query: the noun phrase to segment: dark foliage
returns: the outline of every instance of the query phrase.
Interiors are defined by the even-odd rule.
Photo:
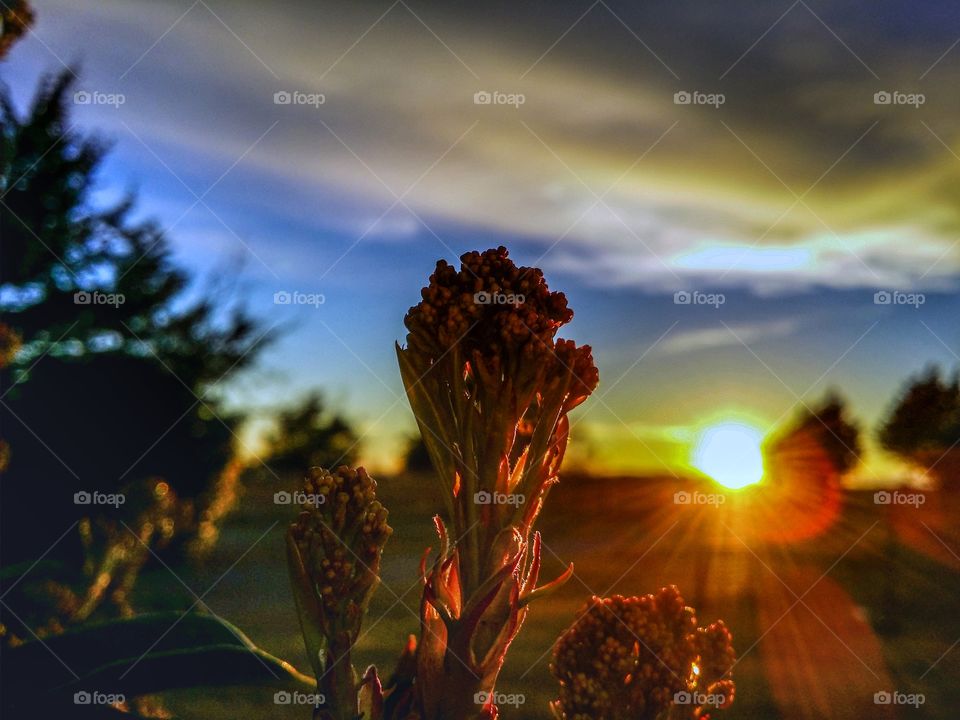
[[[842,475],[854,468],[858,462],[861,451],[859,426],[850,419],[845,400],[835,392],[830,392],[820,403],[802,413],[795,426],[798,431],[806,431],[818,438],[820,444],[831,460],[838,474]]]
[[[273,427],[266,438],[267,450],[264,459],[270,469],[281,476],[290,473],[301,475],[310,467],[320,467],[332,470],[341,465],[351,465],[355,462],[358,445],[358,438],[346,420],[338,414],[328,412],[322,394],[314,391],[299,403],[276,413]]]
[[[955,460],[947,456],[957,455],[956,449],[960,444],[960,380],[956,374],[952,379],[943,378],[939,368],[934,367],[910,381],[903,391],[880,428],[878,436],[884,448],[906,460],[926,468],[935,468],[942,481],[954,476],[948,469],[955,465]]]
[[[19,117],[6,90],[0,97],[0,298],[5,334],[20,350],[0,372],[0,433],[10,452],[2,483],[3,563],[37,556],[91,506],[74,506],[73,495],[79,490],[115,492],[129,484],[156,477],[166,479],[182,499],[199,497],[232,454],[233,432],[242,418],[225,413],[216,397],[217,384],[253,361],[265,340],[255,321],[219,294],[191,304],[183,298],[190,277],[171,263],[169,246],[157,223],[133,221],[133,197],[107,208],[97,207],[92,200],[97,172],[108,148],[101,140],[70,130],[71,73],[44,80],[27,114]]]

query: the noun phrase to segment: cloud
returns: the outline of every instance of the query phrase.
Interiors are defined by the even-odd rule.
[[[695,353],[723,347],[749,345],[755,342],[792,335],[802,325],[797,319],[783,319],[781,320],[733,325],[729,327],[722,326],[683,331],[670,335],[657,345],[652,354],[665,356],[688,353]]]
[[[948,58],[929,69],[949,43],[939,30],[946,18],[920,17],[926,33],[905,34],[838,12],[817,17],[801,3],[754,46],[750,46],[779,15],[760,5],[736,20],[686,1],[613,11],[600,5],[566,36],[562,34],[579,14],[563,6],[525,35],[504,19],[521,10],[494,8],[482,15],[455,17],[440,4],[413,13],[401,4],[385,10],[361,3],[319,8],[303,2],[277,14],[252,1],[210,12],[198,4],[152,48],[152,42],[184,12],[180,7],[124,0],[79,14],[71,3],[50,2],[68,22],[41,23],[40,32],[65,58],[83,50],[83,37],[110,36],[111,53],[93,57],[84,72],[86,84],[129,93],[112,130],[136,147],[120,119],[183,176],[214,167],[214,177],[241,160],[230,174],[258,180],[257,203],[280,215],[359,236],[400,195],[402,204],[370,232],[371,238],[401,243],[420,236],[421,225],[444,222],[523,238],[548,266],[623,286],[670,288],[693,282],[740,287],[767,294],[821,287],[951,287],[960,273],[959,157],[951,128],[960,104],[954,92],[960,66]],[[874,104],[874,92],[924,92],[923,108]],[[720,108],[674,104],[676,90],[724,93]],[[274,105],[276,90],[324,93],[323,105]],[[478,90],[524,94],[521,106],[473,104]],[[304,217],[304,196],[313,197],[311,217]]]

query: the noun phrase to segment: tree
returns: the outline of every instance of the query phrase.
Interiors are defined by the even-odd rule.
[[[417,434],[406,441],[403,457],[403,465],[405,472],[426,473],[433,471],[433,466],[426,446],[421,435]]]
[[[809,432],[813,434],[829,457],[838,475],[844,475],[857,465],[861,451],[860,434],[859,427],[849,419],[845,401],[836,391],[830,391],[823,400],[812,408],[805,408],[794,425],[794,432]]]
[[[860,429],[850,418],[845,401],[837,392],[829,392],[822,401],[802,410],[765,448],[765,471],[769,493],[765,501],[771,514],[777,518],[776,523],[766,523],[762,533],[763,537],[778,542],[794,542],[816,536],[831,526],[839,518],[843,500],[842,476],[854,468],[861,452]]]
[[[310,467],[320,467],[332,470],[341,465],[355,463],[358,439],[348,422],[341,415],[329,413],[322,395],[314,390],[298,404],[282,409],[275,415],[273,427],[266,437],[267,449],[265,460],[270,468],[279,474],[288,473],[303,475]]]
[[[882,446],[908,462],[930,470],[935,469],[942,483],[958,482],[957,474],[951,470],[956,453],[952,452],[960,443],[960,378],[956,373],[951,381],[942,376],[940,368],[931,367],[921,375],[910,380],[881,426],[878,435]]]
[[[157,222],[131,220],[136,198],[129,196],[115,205],[100,208],[93,200],[96,174],[109,147],[99,139],[70,130],[71,72],[43,80],[28,112],[19,118],[8,91],[0,92],[0,309],[5,317],[4,346],[16,349],[0,374],[0,434],[10,451],[2,486],[3,562],[38,556],[74,520],[92,508],[73,504],[73,494],[79,490],[112,492],[146,478],[165,478],[181,498],[198,498],[233,455],[234,431],[243,417],[226,413],[216,395],[218,385],[252,362],[270,336],[263,336],[257,323],[233,303],[213,295],[191,304],[182,297],[191,278],[171,262],[168,242]]]

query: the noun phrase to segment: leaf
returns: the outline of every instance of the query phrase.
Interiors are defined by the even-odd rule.
[[[172,689],[200,686],[258,685],[315,692],[315,683],[292,666],[258,648],[236,627],[216,616],[193,613],[184,614],[165,612],[145,615],[130,619],[85,625],[66,632],[5,650],[4,675],[5,705],[16,705],[31,702],[41,693],[54,699],[83,689],[122,694],[129,697]]]
[[[358,707],[361,720],[384,720],[384,701],[381,683],[375,666],[371,665],[365,672],[360,688],[358,698]]]
[[[5,566],[0,569],[0,581],[7,585],[11,585],[10,581],[14,580],[18,581],[29,572],[36,571],[36,577],[52,576],[56,572],[63,570],[63,563],[53,560],[45,559],[38,562],[25,561],[20,563]]]
[[[196,687],[258,686],[282,689],[294,689],[307,693],[316,693],[316,683],[309,677],[300,673],[291,665],[260,649],[232,644],[209,646],[163,653],[150,652],[130,670],[130,661],[124,660],[102,666],[69,687],[72,692],[77,687],[107,688],[111,692],[121,692],[128,697],[152,694],[169,690]]]
[[[396,344],[396,349],[401,376],[410,405],[416,419],[422,438],[435,467],[442,497],[449,517],[455,516],[449,489],[446,484],[456,476],[457,468],[451,442],[445,441],[442,436],[446,434],[445,429],[453,426],[455,421],[448,408],[442,409],[443,404],[425,385],[427,373],[436,371],[435,367],[420,376],[408,354],[409,351]]]
[[[524,607],[533,601],[540,598],[548,596],[557,590],[562,586],[572,577],[574,570],[574,564],[571,562],[563,573],[553,580],[528,592],[520,601],[521,607]]]
[[[287,533],[286,540],[288,565],[294,598],[305,647],[316,678],[322,677],[324,673],[326,641],[322,626],[322,610],[317,599],[310,579],[304,567],[301,555],[295,541],[290,533]]]

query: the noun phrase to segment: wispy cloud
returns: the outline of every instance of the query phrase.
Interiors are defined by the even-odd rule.
[[[743,324],[727,327],[722,325],[677,332],[660,343],[652,354],[659,355],[670,355],[701,352],[723,347],[739,346],[745,343],[749,345],[755,342],[790,336],[800,328],[802,324],[798,319],[782,319],[773,321]]]
[[[399,5],[389,12],[361,4],[319,10],[305,3],[265,18],[260,3],[235,3],[221,13],[231,32],[200,6],[174,28],[122,81],[119,74],[153,42],[147,27],[164,28],[183,11],[173,6],[151,7],[149,24],[139,12],[151,4],[123,0],[106,9],[78,14],[72,3],[49,3],[71,21],[41,27],[50,42],[68,48],[95,29],[110,33],[112,54],[85,67],[84,82],[129,93],[121,114],[151,145],[214,167],[227,167],[263,129],[279,119],[277,129],[243,161],[263,182],[258,202],[278,213],[302,214],[303,199],[278,188],[298,185],[317,202],[316,222],[335,228],[364,228],[414,182],[406,201],[420,215],[525,238],[545,254],[544,265],[604,273],[614,283],[639,287],[705,279],[767,293],[815,287],[916,286],[945,288],[960,275],[960,209],[954,190],[960,167],[951,130],[960,102],[948,89],[958,80],[958,63],[942,62],[918,85],[917,79],[941,51],[847,27],[849,17],[825,17],[855,47],[855,55],[800,7],[718,81],[722,71],[748,47],[752,31],[765,28],[762,12],[724,38],[702,12],[694,19],[686,2],[629,11],[624,20],[654,44],[647,50],[606,12],[583,23],[524,74],[564,27],[562,14],[529,36],[501,32],[496,54],[478,27],[497,27],[497,17],[453,18],[439,5],[422,13],[430,31]],[[418,221],[393,216],[382,221],[371,236],[395,241],[417,236]],[[922,92],[923,107],[875,104],[875,91]],[[723,92],[723,106],[674,104],[675,91]],[[324,94],[323,105],[274,105],[277,90]],[[682,24],[691,37],[687,44],[656,47],[657,27]],[[477,91],[521,93],[523,105],[475,105]],[[628,73],[613,50],[638,58]],[[478,127],[446,156],[449,146],[474,122]],[[674,79],[649,51],[654,50],[682,79]],[[823,62],[831,66],[831,80],[823,80]]]

